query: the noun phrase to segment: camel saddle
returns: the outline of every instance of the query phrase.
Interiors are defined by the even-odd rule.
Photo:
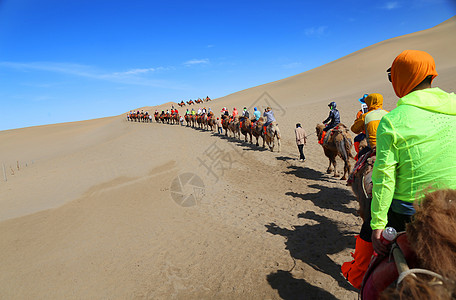
[[[395,260],[392,254],[392,249],[389,256],[374,256],[364,276],[360,294],[362,299],[378,299],[381,293],[390,286],[392,286],[398,279],[399,275]],[[399,248],[409,268],[414,268],[418,267],[418,259],[415,253],[411,248],[405,232],[403,232],[398,234],[396,239],[392,246]]]
[[[339,130],[339,125],[337,125],[337,126],[327,131],[323,141],[323,146],[327,146],[329,142],[330,136],[331,138],[333,134],[338,130]]]
[[[372,176],[373,166],[376,159],[376,152],[371,150],[366,153],[361,157],[359,158],[354,167],[348,178],[347,182],[347,186],[351,186],[353,184],[355,176],[359,176],[362,177],[363,190],[367,198],[372,198],[372,188],[373,190]]]

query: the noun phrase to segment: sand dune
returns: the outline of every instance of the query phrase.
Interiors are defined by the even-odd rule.
[[[216,298],[269,299],[356,299],[357,295],[340,273],[340,265],[349,258],[360,223],[354,198],[344,182],[325,174],[327,163],[313,133],[315,124],[328,116],[327,102],[336,100],[344,123],[351,124],[358,109],[357,99],[365,92],[378,92],[384,95],[387,108],[392,109],[397,101],[385,72],[396,55],[404,49],[424,49],[434,56],[439,74],[435,84],[449,91],[455,91],[456,58],[454,54],[456,17],[433,28],[382,42],[305,73],[229,95],[204,104],[217,112],[224,106],[237,108],[269,105],[274,108],[283,136],[281,153],[272,153],[248,144],[194,129],[179,126],[127,122],[124,115],[108,118],[4,131],[0,132],[0,161],[5,167],[6,183],[0,173],[0,299],[212,299]],[[306,149],[306,163],[298,163],[293,131],[296,122],[301,122],[310,136]],[[182,191],[177,188],[186,175],[191,174],[195,190],[186,185]],[[179,195],[197,194],[187,208]],[[142,108],[151,112],[168,108],[171,102],[159,106]]]

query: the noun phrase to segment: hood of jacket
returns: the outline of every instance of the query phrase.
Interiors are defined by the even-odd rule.
[[[398,101],[397,106],[404,105],[410,105],[418,107],[426,110],[449,115],[456,115],[456,95],[453,93],[448,93],[444,91],[437,87],[433,88],[429,88],[415,91],[403,97]]]

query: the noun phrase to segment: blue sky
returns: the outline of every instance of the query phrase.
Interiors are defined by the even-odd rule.
[[[3,115],[0,119],[0,130],[53,123],[74,121],[116,115],[137,107],[160,104],[165,102],[194,99],[208,95],[212,98],[220,97],[237,91],[304,72],[386,39],[433,27],[456,14],[455,0],[422,0],[372,1],[365,0],[323,1],[268,1],[199,1],[35,0],[0,0],[0,104]]]

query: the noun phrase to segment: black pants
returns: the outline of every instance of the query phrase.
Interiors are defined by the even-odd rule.
[[[406,227],[406,223],[410,223],[412,215],[408,215],[400,214],[395,212],[390,208],[388,212],[388,220],[387,227],[391,227],[395,228],[397,232],[405,231]]]
[[[303,151],[303,146],[305,145],[298,145],[298,147],[300,154],[300,159],[306,160],[305,159],[305,157]]]

